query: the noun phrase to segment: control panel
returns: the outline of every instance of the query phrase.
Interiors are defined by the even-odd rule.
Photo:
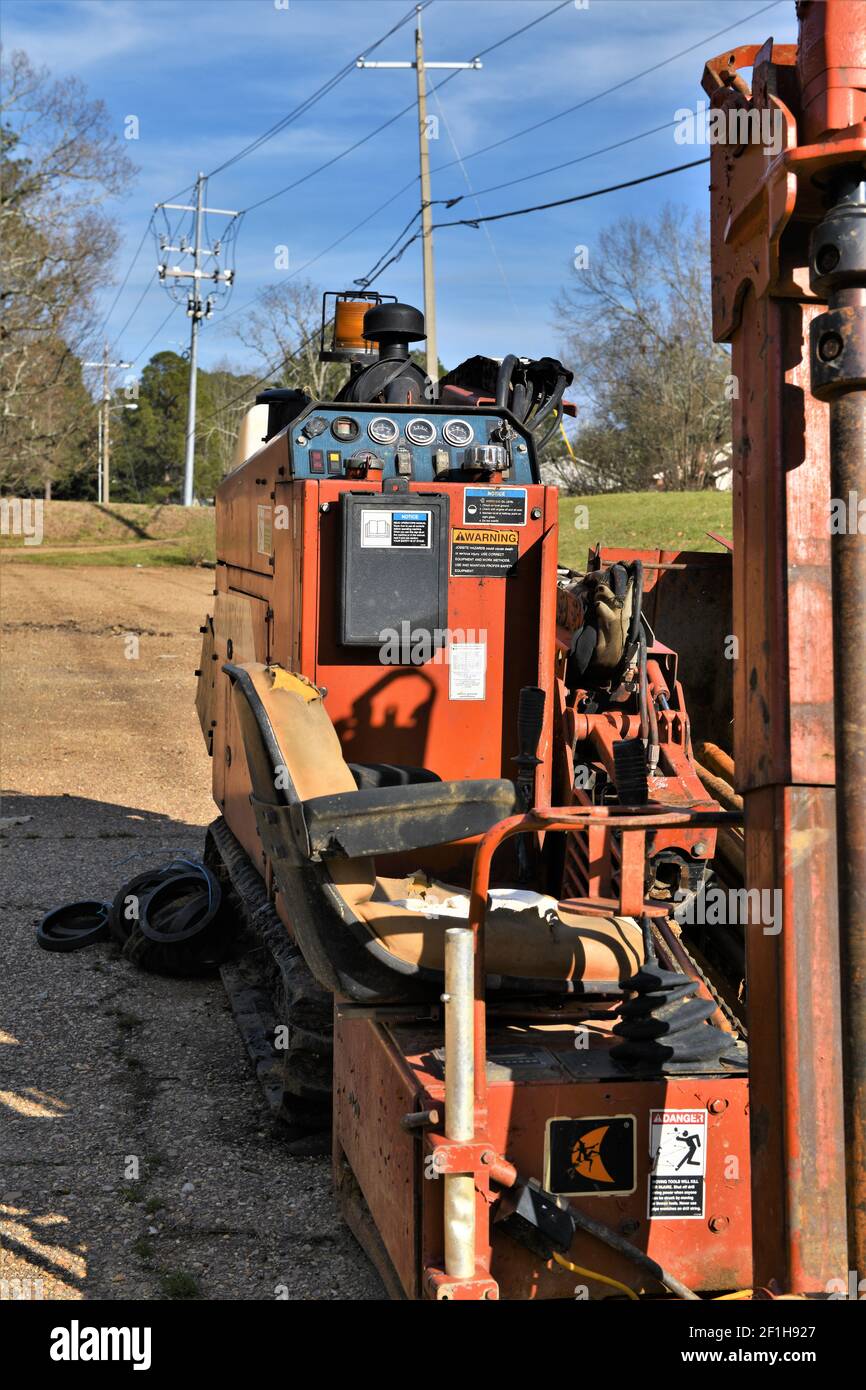
[[[292,477],[326,478],[367,476],[398,477],[419,481],[471,482],[487,476],[525,484],[539,481],[532,436],[505,411],[491,408],[454,408],[357,404],[324,404],[314,402],[286,428]]]

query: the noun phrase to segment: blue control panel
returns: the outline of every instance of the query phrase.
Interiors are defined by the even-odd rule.
[[[360,477],[370,467],[383,477],[401,477],[417,481],[475,482],[492,457],[506,465],[499,475],[511,483],[529,484],[539,480],[532,436],[503,409],[467,407],[313,403],[286,428],[292,478]]]

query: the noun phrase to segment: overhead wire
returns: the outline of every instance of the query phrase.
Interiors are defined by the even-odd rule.
[[[408,12],[380,37],[368,45],[358,54],[350,60],[300,104],[235,154],[209,172],[208,177],[212,177],[235,164],[273,138],[326,96],[355,69],[359,59],[377,50],[390,37],[414,17],[417,11],[414,4]],[[435,0],[422,0],[421,10],[427,9]]]
[[[210,172],[208,178],[228,168],[263,144],[308,110],[354,69],[357,60],[353,58],[328,81],[295,109],[241,150]],[[155,208],[149,218],[129,266],[99,330],[99,337],[103,334],[141,253],[149,232],[154,224],[156,213]],[[393,26],[364,49],[364,54],[374,52],[393,34],[406,24],[417,13],[414,5]],[[195,184],[189,184],[164,201],[171,202],[193,188]],[[144,298],[143,293],[118,338],[131,322]],[[428,8],[435,0],[423,0],[422,9]],[[238,218],[237,234],[243,213]],[[224,242],[228,234],[228,227],[223,236]]]
[[[779,5],[782,0],[772,0],[760,9],[738,19],[693,44],[610,86],[552,115],[464,155],[464,161],[477,157],[525,135],[532,133],[607,96],[611,95],[631,83],[656,72],[661,68],[698,49],[703,49],[706,45],[735,27],[740,27]],[[430,169],[432,174],[454,166],[458,161],[454,160]]]
[[[121,283],[103,320],[98,333],[99,337],[103,336],[110,319],[127,283],[144,245],[154,220],[155,212],[152,212],[145,227],[143,234]]]
[[[135,366],[144,355],[154,340],[160,335],[170,319],[177,311],[181,304],[173,303],[168,313],[155,331],[131,361],[131,366]]]
[[[431,230],[457,226],[479,227],[488,222],[503,220],[587,200],[610,193],[630,188],[708,163],[709,156],[606,187],[535,205],[472,218],[457,219],[432,223]],[[399,261],[407,249],[423,234],[419,231],[410,236],[393,256],[380,267],[372,277],[364,277],[359,282],[366,287],[376,279],[391,265]]]
[[[123,326],[114,337],[111,344],[111,351],[115,348],[136,315],[148,292],[151,288],[154,282],[149,279],[145,285],[138,300],[128,317]]]
[[[469,159],[492,150],[588,105],[615,92],[666,65],[691,52],[702,48],[732,28],[748,22],[778,5],[782,0],[772,0],[769,4],[709,35],[697,42],[621,81],[540,122],[512,133],[493,143],[444,163],[433,167],[431,175],[459,164],[465,173],[465,163]],[[609,145],[542,170],[477,191],[474,195],[476,197],[511,186],[548,173],[552,173],[603,153],[607,153],[666,129],[675,124],[674,120],[633,136],[626,137]],[[468,195],[462,194],[453,198],[430,200],[437,205],[454,206]],[[536,23],[554,13],[563,6],[560,5],[538,17]],[[397,256],[386,262],[384,268],[394,263],[408,247],[404,246]],[[452,74],[432,90],[434,94],[456,73]],[[370,283],[365,276],[354,282],[359,285]],[[418,181],[416,176],[405,185],[403,191]],[[482,52],[489,52],[506,39]],[[520,30],[507,37],[516,37]],[[378,277],[381,272],[377,269],[374,274]],[[388,254],[383,252],[382,260]],[[417,236],[411,240],[418,240]],[[415,215],[420,216],[420,211]]]
[[[292,272],[288,278],[294,278],[349,238],[420,181],[416,174],[351,228],[344,232],[331,243]],[[551,17],[570,4],[572,0],[559,0],[559,2],[527,23],[510,32],[477,53],[475,57],[480,59]],[[348,149],[341,152],[331,163],[351,152],[415,107],[414,100],[375,131],[370,133]],[[228,319],[250,307],[266,292],[267,288],[242,305],[222,316],[220,323],[224,324]],[[430,93],[434,95],[464,70],[456,69],[430,88]],[[272,195],[276,197],[328,167],[327,163],[311,171],[301,179]],[[404,230],[395,240],[395,244],[421,214],[419,209],[412,217]],[[259,202],[244,210],[248,212],[263,204]],[[388,251],[384,251],[381,258],[387,257]]]
[[[638,185],[710,162],[708,157],[677,166],[618,184],[557,200],[553,202],[472,219],[459,219],[433,224],[433,229],[464,225],[474,227],[487,221],[498,220],[585,200]],[[315,331],[307,336],[293,353],[285,355],[269,365],[264,374],[256,381],[221,406],[220,410],[226,409],[269,379],[276,370],[297,358],[301,353],[319,334],[318,326]],[[372,277],[362,277],[363,283],[368,284],[380,275],[387,266],[400,258],[404,252],[421,234],[417,233],[410,238],[396,255]]]
[[[480,213],[480,208],[474,188],[468,171],[462,159],[444,109],[438,94],[434,87],[433,92],[435,102],[448,136],[449,141],[459,162],[462,173],[471,197],[475,200],[476,205]],[[514,296],[511,284],[507,276],[491,231],[485,223],[483,228],[490,252],[499,272],[500,277],[515,314],[519,312]]]

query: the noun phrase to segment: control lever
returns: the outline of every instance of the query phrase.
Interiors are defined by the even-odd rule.
[[[542,733],[546,695],[541,687],[527,686],[520,689],[518,712],[518,754],[511,760],[517,764],[516,789],[524,811],[532,810],[535,800],[535,771],[541,760],[536,754]],[[531,876],[531,864],[525,836],[521,836],[517,843],[519,881],[527,881]]]

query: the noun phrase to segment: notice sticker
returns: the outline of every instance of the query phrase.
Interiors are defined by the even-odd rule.
[[[503,529],[457,528],[452,530],[451,575],[455,577],[488,577],[503,578],[515,571],[519,554],[518,543],[520,534],[515,530]]]
[[[486,643],[451,643],[448,650],[449,670],[449,699],[453,701],[484,701],[486,692]]]
[[[361,513],[361,529],[360,542],[362,548],[397,549],[431,549],[431,510],[394,511],[383,509],[362,508]]]
[[[270,555],[272,548],[272,507],[264,504],[257,504],[257,549],[259,554]]]
[[[526,524],[527,500],[526,489],[497,487],[493,488],[477,488],[467,487],[464,492],[464,524],[468,526],[521,526]]]
[[[706,1112],[686,1110],[650,1110],[650,1152],[651,1168],[648,1180],[648,1218],[697,1219],[704,1216],[706,1161],[707,1122]]]

